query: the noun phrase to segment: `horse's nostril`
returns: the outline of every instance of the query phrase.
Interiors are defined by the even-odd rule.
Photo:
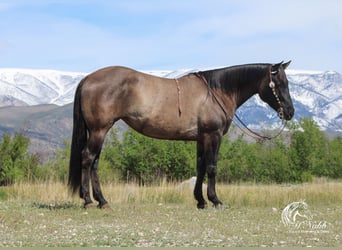
[[[290,119],[293,118],[294,114],[294,108],[291,108],[289,112]]]
[[[286,120],[291,120],[293,118],[294,114],[294,109],[295,108],[291,107],[289,108],[288,108],[285,116]]]

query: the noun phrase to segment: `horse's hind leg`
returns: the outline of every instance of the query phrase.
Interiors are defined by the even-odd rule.
[[[82,169],[81,194],[85,202],[84,205],[86,208],[91,206],[92,202],[90,195],[90,188],[89,184],[90,180],[90,173],[92,176],[93,193],[95,189],[95,199],[99,201],[102,206],[107,203],[103,198],[99,183],[98,177],[96,173],[97,166],[97,162],[100,154],[106,131],[99,130],[95,132],[91,131],[89,134],[89,138],[86,146],[82,152]],[[95,170],[93,169],[95,165]]]
[[[86,208],[90,206],[94,202],[91,200],[89,187],[90,175],[90,170],[92,163],[92,157],[90,152],[89,151],[88,147],[86,147],[82,152],[82,167],[81,182],[80,193],[80,197],[84,199],[84,207]]]
[[[108,207],[108,203],[103,196],[100,184],[99,178],[97,172],[98,167],[99,155],[98,155],[94,162],[93,166],[91,170],[91,176],[93,192],[93,195],[96,201],[100,202],[99,203],[98,207],[100,208],[104,208]]]

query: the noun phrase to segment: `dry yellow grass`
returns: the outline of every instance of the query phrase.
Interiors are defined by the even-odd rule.
[[[342,182],[318,179],[315,182],[295,185],[260,185],[256,184],[226,185],[221,184],[217,186],[218,195],[222,200],[225,205],[232,207],[275,207],[280,208],[293,201],[300,200],[305,200],[311,204],[342,204]],[[195,202],[191,188],[179,188],[179,183],[165,183],[159,186],[151,186],[143,187],[133,184],[126,184],[111,183],[103,185],[103,191],[107,199],[110,204],[141,203],[151,203],[155,204],[164,203],[187,203],[195,206]],[[53,181],[35,184],[29,183],[18,183],[8,187],[2,187],[0,190],[5,193],[8,200],[19,201],[32,201],[48,203],[70,202],[75,203],[81,202],[80,198],[71,196],[65,184]]]

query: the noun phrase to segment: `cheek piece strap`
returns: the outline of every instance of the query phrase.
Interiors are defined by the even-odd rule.
[[[270,80],[269,87],[271,88],[272,92],[276,99],[279,105],[279,109],[277,110],[278,114],[282,121],[283,119],[284,121],[284,113],[283,108],[280,101],[279,97],[276,91],[276,86],[272,79],[272,71],[270,71]]]

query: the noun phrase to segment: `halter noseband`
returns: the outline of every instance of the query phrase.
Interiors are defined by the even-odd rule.
[[[272,68],[270,68],[269,74],[270,78],[269,87],[271,88],[272,92],[276,99],[279,105],[279,109],[277,111],[281,120],[284,120],[284,111],[280,100],[278,95],[276,91],[276,86],[272,79]]]

